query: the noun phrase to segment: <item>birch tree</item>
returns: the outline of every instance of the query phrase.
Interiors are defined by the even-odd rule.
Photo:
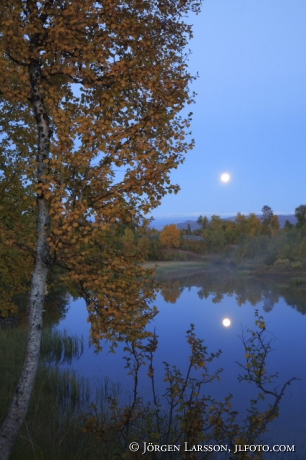
[[[74,285],[85,299],[91,323],[91,337],[99,350],[101,337],[115,341],[144,334],[144,327],[156,312],[149,302],[154,293],[146,282],[146,273],[139,264],[139,254],[125,254],[118,243],[120,225],[139,224],[144,216],[159,204],[164,194],[178,191],[178,186],[170,183],[169,172],[180,164],[193,145],[189,135],[191,114],[180,115],[182,108],[194,101],[189,87],[193,78],[187,70],[187,44],[192,35],[191,26],[184,21],[190,12],[199,13],[200,1],[192,0],[102,0],[2,0],[0,7],[0,78],[1,132],[0,149],[6,160],[1,172],[1,180],[8,182],[15,165],[20,197],[16,227],[21,223],[22,239],[20,243],[17,229],[2,222],[3,234],[20,257],[30,257],[29,334],[24,365],[14,398],[0,430],[0,459],[7,459],[26,414],[37,369],[43,320],[43,307],[51,264],[61,265],[65,279]]]

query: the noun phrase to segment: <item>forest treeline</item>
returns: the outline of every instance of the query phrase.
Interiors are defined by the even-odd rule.
[[[237,261],[248,258],[262,258],[263,263],[268,265],[292,263],[297,268],[305,258],[306,254],[306,205],[300,205],[295,209],[296,225],[287,221],[282,229],[278,217],[268,205],[262,207],[262,216],[259,217],[253,213],[246,215],[238,213],[234,220],[222,219],[219,215],[214,215],[209,219],[200,215],[197,221],[199,228],[192,231],[189,225],[187,229],[180,229],[174,224],[167,225],[160,231],[151,227],[147,221],[141,227],[127,226],[122,228],[121,243],[128,252],[132,253],[138,250],[145,254],[146,259],[155,261],[168,260],[186,260],[199,257],[208,254],[218,254],[233,255]]]

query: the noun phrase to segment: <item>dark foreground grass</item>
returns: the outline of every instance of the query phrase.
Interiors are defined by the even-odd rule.
[[[11,460],[86,460],[107,459],[112,457],[105,456],[105,442],[100,441],[97,437],[82,431],[84,420],[82,416],[88,409],[92,402],[91,390],[88,382],[69,370],[62,370],[56,365],[60,362],[68,362],[82,351],[82,341],[76,337],[69,337],[65,334],[53,334],[49,331],[45,331],[42,346],[42,356],[27,417],[11,455]],[[20,328],[0,330],[0,424],[4,419],[19,377],[24,355],[26,339],[26,329]],[[111,395],[115,397],[115,390],[106,382],[99,390],[96,400],[99,404],[99,410],[103,412],[103,402]]]

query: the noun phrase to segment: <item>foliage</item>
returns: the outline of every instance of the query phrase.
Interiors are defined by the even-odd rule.
[[[33,217],[33,208],[29,199],[28,190],[24,193],[22,176],[22,172],[23,165],[16,155],[10,155],[10,150],[4,141],[0,148],[0,260],[0,293],[1,297],[0,316],[11,316],[17,313],[18,309],[16,302],[16,297],[27,294],[29,290],[31,275],[31,271],[34,265],[33,248],[33,239],[36,233]],[[1,113],[0,118],[0,128],[1,126],[1,118],[5,116]],[[0,139],[3,134],[3,128],[0,132]],[[26,206],[27,212],[24,211]]]
[[[274,215],[272,209],[268,206],[263,206],[263,215],[260,220],[253,212],[248,216],[238,213],[234,220],[226,219],[221,219],[220,216],[212,216],[211,221],[201,216],[198,219],[198,225],[204,225],[202,230],[194,230],[193,235],[202,236],[203,241],[197,245],[183,238],[182,249],[193,251],[197,253],[215,253],[232,257],[237,263],[247,258],[260,260],[266,264],[271,266],[275,263],[277,259],[289,259],[291,263],[290,267],[296,270],[298,261],[302,264],[306,253],[306,241],[303,223],[303,205],[299,206],[295,211],[300,214],[299,220],[296,227],[288,223],[281,230],[278,216]]]
[[[145,215],[159,205],[164,194],[178,191],[178,186],[171,184],[169,176],[171,170],[183,162],[185,155],[193,146],[189,130],[192,113],[180,116],[180,111],[194,100],[188,88],[193,79],[187,68],[188,53],[185,48],[192,35],[192,27],[183,20],[190,12],[199,12],[201,2],[196,0],[164,1],[129,0],[125,2],[85,0],[61,2],[49,0],[2,0],[0,7],[0,158],[1,204],[5,218],[1,220],[0,254],[3,258],[0,267],[1,288],[5,290],[3,312],[6,316],[14,308],[12,296],[29,291],[29,337],[22,376],[7,418],[1,429],[0,448],[6,458],[26,412],[37,368],[42,326],[42,315],[50,265],[56,264],[63,268],[61,278],[72,285],[86,301],[92,326],[91,338],[98,350],[101,337],[112,340],[135,339],[156,312],[149,303],[154,296],[148,278],[149,274],[140,265],[141,251],[122,250],[121,233],[122,225],[138,224]],[[23,262],[19,275],[13,267],[17,260]],[[8,273],[16,275],[15,289]]]
[[[216,251],[222,248],[226,245],[225,232],[225,225],[223,220],[218,215],[213,215],[209,224],[204,233],[205,241],[207,245],[212,251]]]
[[[279,222],[278,217],[274,215],[272,210],[269,206],[265,205],[262,209],[262,213],[263,213],[261,220],[262,220],[263,228],[263,233],[272,236],[274,236],[280,226]]]
[[[49,209],[48,256],[50,262],[59,264],[66,269],[65,278],[77,285],[80,293],[87,297],[93,325],[94,342],[112,326],[110,322],[100,330],[106,316],[121,324],[119,335],[123,332],[125,322],[130,329],[131,315],[136,315],[140,324],[144,324],[150,316],[142,314],[147,309],[144,295],[139,295],[140,285],[138,280],[146,275],[135,263],[141,256],[139,252],[128,258],[118,250],[118,222],[138,222],[142,215],[159,204],[162,196],[167,192],[177,191],[178,187],[170,184],[168,172],[182,162],[185,153],[192,148],[192,142],[185,141],[191,117],[182,119],[178,114],[185,104],[192,102],[187,86],[192,79],[186,68],[187,54],[181,53],[191,35],[191,27],[179,19],[190,9],[198,12],[199,2],[165,2],[160,4],[142,2],[104,2],[102,6],[92,1],[67,3],[62,7],[50,1],[20,3],[15,3],[2,1],[1,12],[1,92],[2,124],[1,152],[6,152],[6,164],[2,167],[4,184],[3,189],[9,194],[8,184],[19,192],[18,209],[14,211],[3,201],[9,220],[16,223],[16,212],[30,217],[30,225],[24,221],[20,234],[5,228],[5,241],[10,240],[19,258],[21,242],[25,241],[23,248],[35,248],[35,191],[40,200],[45,200]],[[46,152],[37,165],[36,156],[38,127],[33,98],[33,85],[38,86],[47,125]],[[99,322],[96,312],[99,308],[103,314],[103,319]],[[19,159],[12,169],[12,157]],[[5,265],[13,274],[12,265]],[[124,301],[124,308],[117,308]],[[20,31],[12,35],[12,29]],[[22,266],[33,266],[33,262]],[[147,298],[152,295],[146,290]],[[136,313],[135,304],[140,308]]]
[[[175,224],[169,224],[171,225],[166,225],[162,231],[160,233],[160,240],[161,244],[167,248],[179,248],[180,246],[180,231]]]
[[[208,252],[213,252],[228,251],[232,245],[242,244],[245,246],[245,241],[253,241],[263,235],[275,236],[279,229],[279,224],[278,217],[273,215],[272,209],[264,205],[264,216],[261,221],[253,212],[248,216],[238,213],[234,221],[227,219],[223,219],[219,216],[215,215],[212,216],[210,221],[205,217],[200,216],[197,222],[202,228],[202,234],[205,240],[206,247]]]
[[[219,216],[212,216],[210,222],[206,217],[200,216],[197,223],[203,228],[194,230],[191,235],[186,235],[186,230],[181,230],[180,253],[176,250],[170,251],[161,246],[157,230],[154,236],[147,234],[151,244],[146,243],[148,248],[147,257],[152,260],[190,260],[196,256],[200,258],[203,254],[211,254],[210,259],[216,261],[214,254],[218,254],[225,262],[231,260],[235,263],[241,263],[245,259],[252,259],[255,265],[260,263],[273,266],[278,259],[289,259],[288,269],[297,270],[299,266],[303,269],[303,263],[306,256],[306,239],[303,225],[286,225],[281,230],[278,217],[274,215],[272,209],[266,205],[264,222],[252,212],[249,216],[238,213],[234,220],[223,219]],[[303,204],[298,209],[303,210]]]
[[[131,228],[127,227],[124,232],[124,234],[122,238],[121,239],[124,245],[125,246],[129,248],[132,247],[135,239],[135,236],[133,231]]]
[[[197,220],[198,225],[200,225],[202,230],[204,231],[207,227],[209,222],[208,218],[205,216],[200,215],[198,219]]]
[[[200,241],[195,240],[188,238],[184,238],[183,236],[181,244],[181,249],[192,252],[193,253],[193,257],[194,259],[196,255],[201,258],[201,254],[203,254],[207,253],[207,246],[204,240]],[[186,261],[187,259],[192,257],[189,256],[191,256],[187,251],[186,256]]]
[[[295,209],[295,215],[297,219],[297,222],[296,227],[301,229],[301,228],[305,227],[306,221],[306,205],[301,205],[296,208]]]
[[[270,206],[264,205],[262,209],[262,216],[261,221],[262,219],[263,224],[265,224],[269,225],[273,216],[273,212]]]
[[[285,228],[277,232],[273,238],[271,238],[267,235],[246,239],[237,250],[240,256],[245,257],[262,257],[267,265],[274,265],[278,259],[289,259],[292,268],[296,267],[293,262],[299,262],[303,263],[306,253],[306,240],[301,230],[294,227],[291,228]]]
[[[247,233],[250,237],[259,236],[262,232],[262,227],[260,219],[253,213],[252,212],[249,216],[249,217],[247,220]]]

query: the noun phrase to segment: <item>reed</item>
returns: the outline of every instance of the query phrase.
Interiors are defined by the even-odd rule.
[[[82,460],[95,460],[102,457],[102,453],[105,448],[105,442],[100,441],[91,434],[82,432],[83,423],[83,416],[92,404],[93,393],[88,382],[69,369],[61,369],[57,364],[71,362],[72,358],[79,357],[83,350],[83,340],[75,336],[68,336],[66,332],[55,332],[51,330],[46,330],[43,335],[41,360],[27,417],[13,451],[11,458],[15,460]],[[20,327],[14,329],[0,330],[0,424],[4,418],[19,377],[24,355],[24,349],[26,341],[27,330]],[[99,412],[107,415],[107,407],[105,402],[108,397],[118,398],[119,388],[111,385],[110,381],[106,381],[96,391],[94,398],[99,406]]]
[[[49,328],[44,331],[42,338],[41,349],[41,360],[45,361],[48,363],[66,363],[70,364],[73,358],[78,358],[82,355],[84,348],[84,343],[83,338],[84,337],[80,338],[76,335],[67,335],[66,330],[62,331],[57,331]]]

